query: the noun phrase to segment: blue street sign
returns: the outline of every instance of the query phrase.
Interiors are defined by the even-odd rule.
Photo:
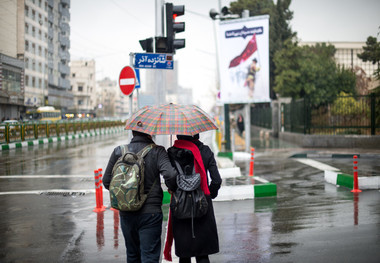
[[[140,77],[139,69],[134,69],[136,74],[136,80],[135,89],[138,88],[142,87],[141,86]]]
[[[135,56],[135,68],[154,69],[173,69],[173,55],[171,54],[166,54],[146,53],[136,53]]]

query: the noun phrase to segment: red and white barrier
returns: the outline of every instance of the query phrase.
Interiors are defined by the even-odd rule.
[[[255,150],[252,146],[251,151],[251,156],[250,165],[249,176],[253,176],[254,174],[254,152]]]
[[[105,211],[105,206],[104,208],[103,203],[101,181],[102,172],[101,168],[99,172],[99,170],[94,170],[95,186],[95,192],[96,206],[93,211],[96,212],[100,212]]]
[[[357,155],[354,155],[353,157],[354,161],[353,162],[354,178],[354,187],[352,191],[351,192],[356,193],[363,192],[359,189],[358,178],[358,173],[357,169],[358,169],[357,163],[358,165],[357,157],[358,159]]]

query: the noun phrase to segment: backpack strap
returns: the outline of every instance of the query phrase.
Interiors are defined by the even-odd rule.
[[[149,151],[156,145],[152,143],[153,144],[150,144],[146,146],[141,150],[136,154],[140,156],[143,158],[144,158]]]
[[[185,174],[182,169],[179,163],[175,160],[174,159],[175,163],[175,164],[179,173],[181,174]],[[193,167],[193,172],[192,170],[193,174],[197,173],[195,171],[195,164]]]
[[[152,143],[153,144],[150,144],[146,146],[141,150],[136,154],[143,157],[145,157],[145,156],[152,148],[156,146],[156,145]],[[120,145],[121,153],[122,157],[125,153],[129,152],[129,148],[128,146],[130,145],[126,144],[128,145]]]
[[[154,147],[157,145],[153,143],[151,144],[150,144],[146,146],[141,150],[137,153],[137,155],[142,157],[143,159],[149,151]],[[148,197],[154,187],[157,181],[157,177],[154,181],[154,182],[151,187],[147,194]]]
[[[179,173],[181,174],[185,174],[184,173],[179,163],[175,160],[174,159],[175,163],[175,164]]]

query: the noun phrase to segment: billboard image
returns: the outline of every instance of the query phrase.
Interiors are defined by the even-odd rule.
[[[220,90],[220,100],[224,103],[243,103],[266,102],[270,102],[269,91],[269,15],[224,21],[221,21],[219,27],[219,54]]]

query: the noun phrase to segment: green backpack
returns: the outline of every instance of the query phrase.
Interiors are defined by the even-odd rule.
[[[115,164],[112,171],[112,178],[110,184],[109,190],[111,203],[111,207],[123,211],[137,211],[142,207],[149,194],[144,194],[144,157],[156,144],[149,144],[136,154],[128,151],[128,146],[121,146],[122,151],[122,155]],[[152,189],[156,182],[157,178],[151,188]]]

